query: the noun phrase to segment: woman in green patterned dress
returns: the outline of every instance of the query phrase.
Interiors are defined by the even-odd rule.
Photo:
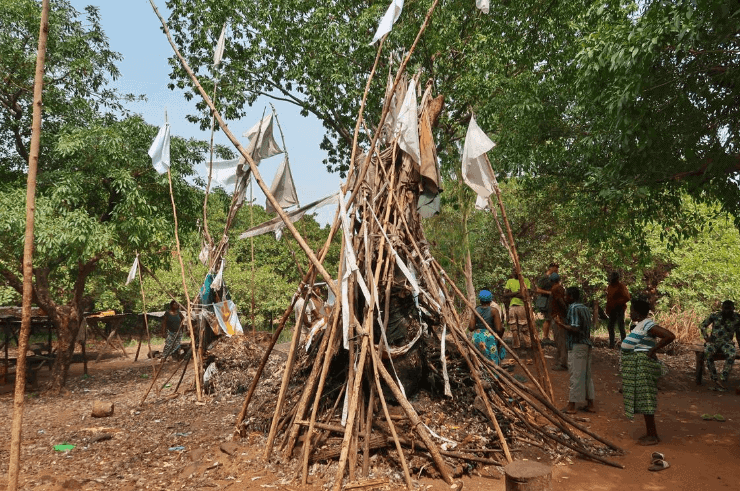
[[[648,301],[638,299],[632,301],[630,316],[637,325],[623,341],[621,347],[622,353],[621,368],[623,383],[623,393],[625,413],[630,420],[637,414],[643,414],[645,421],[647,433],[638,440],[639,445],[656,445],[660,440],[657,433],[654,416],[657,406],[657,381],[661,375],[662,367],[656,356],[657,351],[669,344],[675,339],[675,334],[655,324],[653,320],[648,317],[650,307]]]

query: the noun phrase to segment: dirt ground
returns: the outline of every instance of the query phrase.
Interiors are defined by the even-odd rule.
[[[173,392],[179,373],[170,382],[171,386],[151,393],[143,406],[138,405],[151,382],[152,362],[145,358],[133,363],[133,348],[129,359],[115,358],[89,363],[89,376],[82,375],[82,364],[73,365],[67,391],[59,397],[33,391],[27,395],[23,437],[21,482],[23,489],[47,491],[67,490],[222,489],[233,490],[296,489],[324,489],[332,469],[316,465],[308,487],[300,486],[279,462],[266,463],[261,459],[265,440],[264,434],[255,432],[243,439],[232,439],[235,418],[243,401],[243,395],[206,397],[203,402],[197,402],[193,392],[177,396]],[[597,346],[593,366],[598,414],[581,414],[593,430],[625,449],[626,455],[612,458],[626,467],[621,470],[570,455],[553,467],[553,490],[727,490],[740,489],[740,397],[733,391],[722,393],[694,384],[694,354],[666,357],[670,370],[660,383],[659,408],[656,417],[661,444],[651,447],[639,447],[635,440],[645,432],[641,416],[632,423],[623,416],[617,353]],[[6,486],[12,411],[12,385],[0,386],[0,416],[7,422],[0,438],[0,486]],[[480,466],[461,479],[466,490],[505,490],[505,480],[493,469]],[[557,401],[564,406],[567,398],[567,372],[550,372]],[[114,402],[115,414],[108,418],[91,418],[91,408],[95,399]],[[647,471],[653,451],[662,452],[671,467],[659,472]],[[418,489],[443,490],[450,489],[443,481],[421,477]],[[701,420],[703,413],[724,415],[725,422]],[[70,452],[56,452],[53,446],[64,443],[76,445]],[[182,387],[193,386],[191,371],[187,372]],[[167,362],[164,372],[169,377],[177,363]],[[394,489],[398,484],[392,483],[374,489]],[[555,349],[546,347],[546,356],[551,359]]]

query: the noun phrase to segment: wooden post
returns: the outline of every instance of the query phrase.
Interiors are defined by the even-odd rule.
[[[506,491],[552,491],[552,475],[551,468],[541,463],[530,461],[517,461],[509,464],[504,468],[506,487]]]
[[[26,219],[23,266],[22,324],[19,338],[14,399],[7,490],[14,491],[18,489],[20,459],[22,435],[22,427],[25,393],[26,365],[26,356],[31,325],[31,303],[33,295],[33,257],[36,183],[40,145],[42,114],[42,100],[43,80],[49,23],[50,0],[43,0],[42,5],[34,84],[34,93],[31,142],[29,154],[26,201]]]

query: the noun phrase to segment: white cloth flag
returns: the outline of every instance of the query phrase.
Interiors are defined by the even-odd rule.
[[[273,116],[271,112],[242,135],[251,141],[246,149],[249,156],[250,154],[257,164],[262,160],[284,152],[278,145],[273,136]]]
[[[488,199],[483,197],[479,195],[478,194],[476,198],[475,209],[478,210],[482,210],[484,211],[489,210],[489,206]]]
[[[281,208],[287,208],[291,206],[297,206],[299,202],[292,175],[287,159],[284,159],[278,168],[270,189],[270,193],[276,198]],[[276,212],[269,200],[266,200],[265,212],[274,213]]]
[[[224,260],[221,260],[221,262],[219,270],[210,287],[214,290],[219,290],[222,288],[223,284],[223,274],[224,270],[225,262]]]
[[[152,158],[152,164],[156,171],[160,174],[166,173],[170,167],[170,127],[169,123],[165,123],[160,129],[147,154]]]
[[[386,12],[380,21],[378,28],[372,41],[370,44],[372,45],[385,35],[391,31],[393,25],[399,17],[403,8],[404,0],[392,0],[391,4]]]
[[[233,192],[234,190],[239,176],[238,167],[240,163],[240,159],[236,159],[223,161],[212,161],[212,178],[214,182],[222,187],[228,192]]]
[[[125,285],[127,285],[132,281],[135,279],[138,269],[138,255],[137,255],[133,264],[129,272]]]
[[[466,184],[481,197],[488,198],[493,192],[495,179],[491,167],[488,163],[485,154],[496,145],[481,129],[476,122],[474,116],[472,116],[466,136],[462,161],[462,169],[463,179]]]
[[[420,162],[420,154],[418,124],[417,98],[416,95],[416,85],[413,80],[410,83],[397,119],[395,133],[400,136],[399,143],[400,148],[410,156],[418,165]]]
[[[476,0],[476,7],[481,10],[484,14],[488,14],[489,12],[490,0]]]
[[[214,66],[219,66],[222,59],[225,46],[225,42],[226,24],[224,24],[219,38],[217,44],[214,54],[214,63],[213,61]]]

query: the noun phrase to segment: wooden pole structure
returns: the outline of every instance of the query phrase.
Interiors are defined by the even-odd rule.
[[[200,363],[196,347],[196,340],[191,318],[192,316],[192,306],[188,291],[184,265],[182,258],[178,230],[178,222],[176,206],[174,198],[172,183],[171,169],[169,167],[167,172],[168,176],[170,196],[173,210],[175,235],[178,259],[181,271],[182,284],[187,304],[187,323],[191,340],[191,346],[194,365],[195,375],[196,395],[199,402],[202,400],[201,377]]]
[[[313,251],[307,244],[280,206],[276,199],[272,194],[262,178],[255,162],[228,127],[220,114],[216,109],[212,101],[199,82],[196,76],[180,52],[173,40],[166,22],[155,5],[154,0],[150,0],[150,4],[161,23],[170,44],[179,60],[206,103],[213,112],[221,128],[237,150],[244,158],[249,167],[254,178],[261,189],[289,230],[306,254],[318,272],[323,278],[336,297],[341,295],[331,276],[326,270]]]
[[[42,117],[42,102],[43,80],[48,33],[50,4],[49,0],[43,0],[42,5],[39,36],[34,83],[34,91],[32,125],[32,135],[29,154],[26,202],[26,221],[23,264],[23,288],[21,329],[19,338],[14,397],[7,490],[14,491],[18,488],[26,375],[26,356],[31,326],[31,303],[33,296],[33,258],[36,182],[39,155]]]

